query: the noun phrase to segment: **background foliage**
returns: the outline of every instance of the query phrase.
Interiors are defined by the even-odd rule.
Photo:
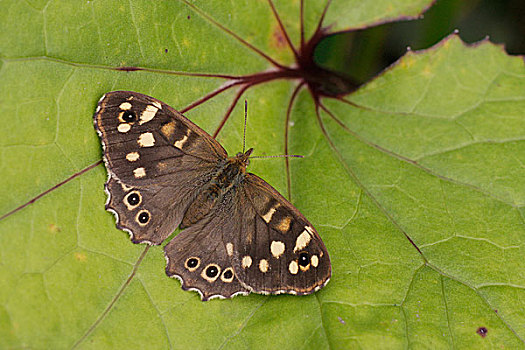
[[[181,291],[179,282],[165,277],[162,248],[132,245],[126,233],[115,229],[113,216],[104,210],[106,170],[99,162],[102,148],[91,123],[97,100],[108,90],[127,89],[151,95],[181,110],[225,84],[225,78],[186,75],[192,73],[243,75],[266,71],[273,66],[238,37],[285,65],[294,60],[266,1],[99,1],[17,0],[0,2],[0,106],[3,124],[0,142],[0,216],[0,347],[5,348],[337,348],[524,348],[525,331],[525,263],[523,258],[525,233],[525,72],[523,58],[508,56],[502,48],[487,41],[468,46],[453,34],[426,51],[408,52],[396,64],[350,96],[315,100],[306,88],[292,99],[297,80],[278,80],[252,87],[241,96],[249,101],[248,143],[259,154],[283,154],[287,128],[289,153],[306,155],[305,159],[290,159],[289,188],[284,160],[253,161],[250,168],[291,199],[319,231],[332,257],[333,280],[322,291],[306,297],[253,295],[203,303],[195,293]],[[431,2],[422,0],[332,1],[323,24],[336,32],[420,14]],[[188,111],[186,115],[210,133],[216,130],[239,89],[233,88]],[[242,146],[242,106],[237,106],[217,138],[232,155]],[[299,1],[279,1],[274,4],[294,44],[300,41]],[[305,1],[305,37],[314,33],[325,2]],[[115,67],[138,66],[141,71],[118,71]],[[287,108],[291,102],[290,121],[286,123]]]

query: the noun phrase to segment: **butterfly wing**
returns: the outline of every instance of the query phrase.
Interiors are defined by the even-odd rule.
[[[230,297],[238,293],[253,292],[267,294],[289,293],[302,295],[312,293],[325,285],[330,278],[331,270],[329,255],[320,237],[312,226],[299,211],[265,181],[252,174],[247,174],[242,184],[233,189],[222,198],[221,205],[215,207],[206,218],[183,231],[165,247],[165,255],[168,262],[166,272],[170,276],[180,277],[184,289],[197,289],[204,300],[214,296]],[[231,269],[234,276],[233,280],[226,283],[220,274]],[[211,271],[219,271],[211,279],[207,272],[208,268],[216,268]],[[199,262],[198,266],[188,266],[191,259]]]
[[[231,242],[230,232],[238,232],[240,222],[232,211],[235,207],[232,197],[232,193],[227,193],[223,199],[223,205],[218,206],[203,219],[181,232],[165,246],[165,256],[167,261],[166,272],[168,276],[177,278],[181,281],[183,290],[197,290],[201,296],[202,300],[208,300],[215,297],[229,298],[238,294],[249,294],[249,289],[241,285],[232,266],[233,246]]]
[[[233,267],[241,283],[257,293],[272,294],[286,293],[302,295],[311,293],[323,287],[328,282],[331,275],[331,267],[329,255],[323,242],[317,232],[304,216],[287,200],[283,196],[267,183],[256,175],[247,174],[241,189],[243,193],[238,198],[243,203],[237,207],[242,213],[243,220],[237,238],[235,253],[233,259]]]
[[[115,213],[117,217],[117,227],[128,231],[135,243],[146,242],[158,245],[170,235],[180,223],[186,209],[199,189],[213,176],[218,164],[226,158],[227,154],[223,147],[200,128],[171,107],[151,97],[134,92],[124,91],[114,91],[103,96],[99,102],[94,118],[95,127],[101,139],[104,152],[104,159],[109,176],[106,185],[108,196],[107,209]]]

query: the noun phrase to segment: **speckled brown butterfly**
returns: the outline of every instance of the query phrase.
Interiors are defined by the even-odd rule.
[[[133,242],[160,245],[178,226],[183,230],[164,247],[167,263],[166,274],[180,279],[184,290],[197,290],[204,301],[217,296],[228,298],[238,294],[258,293],[269,294],[287,293],[302,295],[314,292],[326,285],[331,275],[331,266],[328,253],[317,232],[301,213],[270,185],[256,175],[246,172],[252,149],[229,158],[223,147],[207,133],[171,107],[149,96],[130,91],[116,91],[105,94],[100,100],[94,116],[94,123],[102,142],[106,167],[108,172],[106,209],[115,214],[118,228],[128,231]]]

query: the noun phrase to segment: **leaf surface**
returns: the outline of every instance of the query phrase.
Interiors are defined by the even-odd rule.
[[[248,88],[241,97],[249,102],[247,144],[259,155],[284,154],[288,129],[288,153],[305,155],[304,159],[289,159],[289,189],[285,159],[251,161],[250,169],[291,199],[319,231],[331,255],[334,277],[324,289],[307,297],[254,295],[202,303],[196,293],[182,291],[179,282],[166,277],[162,248],[133,245],[125,233],[116,229],[113,216],[104,210],[106,171],[101,163],[101,146],[91,121],[97,101],[105,92],[123,89],[149,94],[175,107],[210,133],[217,130],[241,87],[231,88],[193,108],[188,107],[232,80],[217,75],[240,76],[276,68],[267,58],[288,66],[294,58],[267,1],[129,1],[79,2],[14,0],[0,2],[0,109],[4,115],[0,151],[1,194],[0,219],[0,346],[4,348],[288,348],[524,348],[525,331],[525,270],[523,243],[525,236],[525,70],[522,57],[510,57],[499,47],[487,42],[467,46],[454,34],[429,50],[407,53],[395,65],[351,95],[338,99],[321,98],[318,105],[306,88],[293,98],[297,80],[274,80]],[[323,23],[335,32],[418,15],[430,1],[332,1]],[[217,138],[232,155],[242,148],[243,104],[236,105]],[[274,5],[294,45],[300,42],[300,2],[279,1]],[[314,32],[325,4],[306,1],[304,10],[305,38]],[[140,67],[140,71],[122,71],[115,67]],[[291,102],[290,122],[285,119]]]

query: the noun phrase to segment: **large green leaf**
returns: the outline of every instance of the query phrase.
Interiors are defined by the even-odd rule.
[[[0,216],[20,208],[0,220],[0,347],[5,348],[274,348],[494,348],[523,348],[525,336],[525,165],[525,67],[521,57],[511,57],[489,41],[467,47],[455,34],[425,52],[409,52],[397,64],[352,95],[339,99],[322,98],[318,110],[309,92],[304,88],[293,102],[289,124],[285,116],[297,81],[279,80],[252,87],[242,96],[249,101],[248,143],[259,154],[283,154],[285,147],[285,129],[289,129],[289,152],[307,156],[290,160],[290,189],[284,160],[253,160],[250,168],[291,199],[319,230],[334,263],[332,280],[322,291],[306,297],[253,295],[201,303],[197,294],[180,290],[180,283],[165,276],[162,248],[133,245],[125,233],[116,229],[113,216],[104,210],[106,170],[99,163],[102,148],[91,123],[97,100],[108,90],[127,89],[151,95],[181,110],[228,82],[225,78],[184,75],[188,73],[243,75],[269,70],[272,66],[255,48],[283,64],[291,64],[293,56],[266,1],[60,1],[0,1],[0,105],[3,124],[0,142]],[[332,1],[323,24],[337,31],[419,14],[431,1]],[[185,113],[210,133],[216,130],[239,88],[232,88]],[[238,105],[217,137],[230,153],[238,152],[242,144],[243,111]],[[294,44],[300,41],[299,1],[279,1],[275,5]],[[306,38],[313,33],[325,4],[311,0],[304,5]],[[138,66],[147,70],[119,72],[118,66]]]

